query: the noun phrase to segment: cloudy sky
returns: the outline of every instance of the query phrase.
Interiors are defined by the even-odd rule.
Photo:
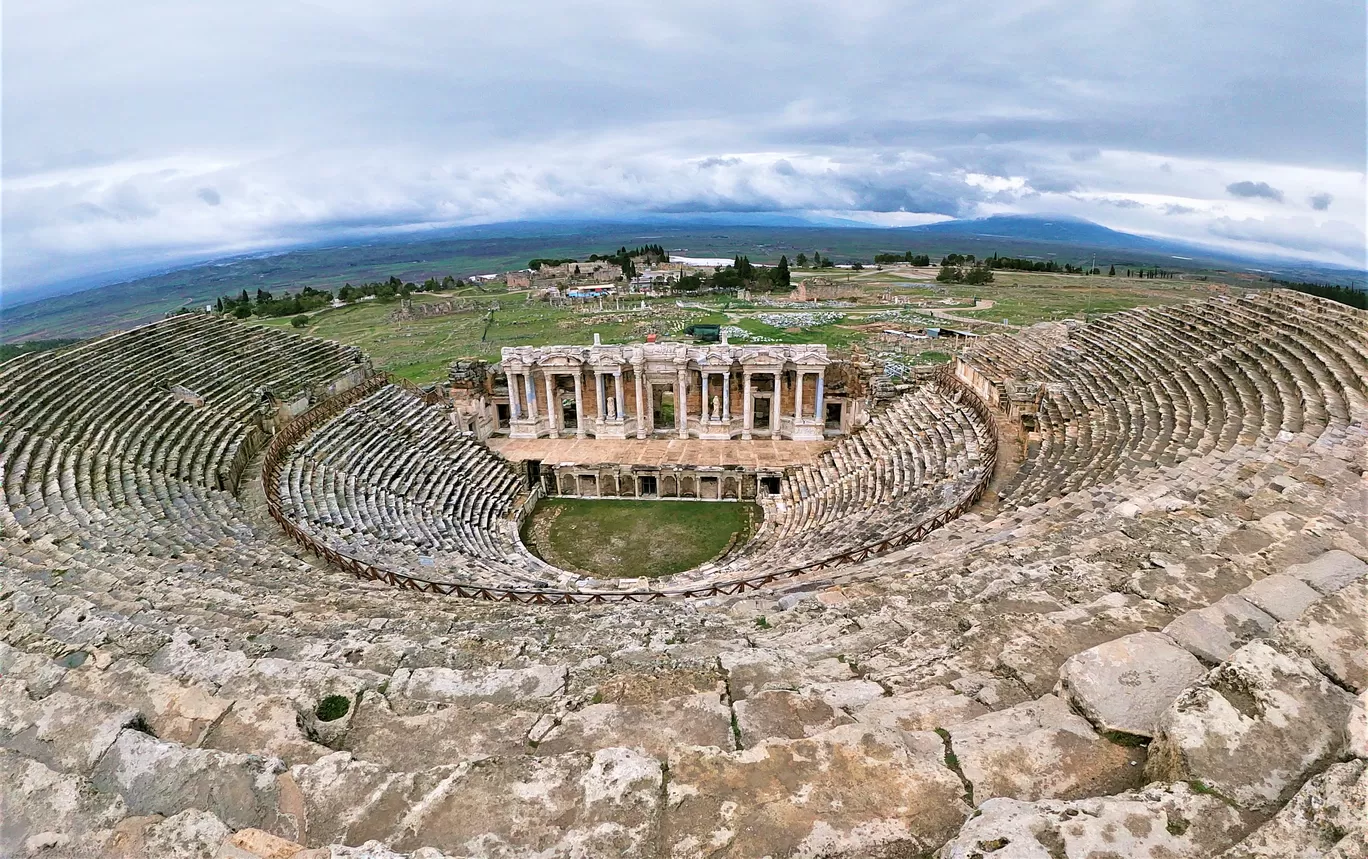
[[[585,3],[447,0],[6,2],[3,22],[3,289],[11,299],[48,283],[143,265],[386,230],[528,218],[703,211],[819,213],[893,225],[1007,212],[1075,214],[1118,229],[1356,266],[1365,263],[1365,5],[1359,0],[1210,0],[951,2],[677,0]]]

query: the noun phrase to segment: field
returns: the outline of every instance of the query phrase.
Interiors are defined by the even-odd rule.
[[[415,306],[464,298],[473,308],[440,317],[393,319],[400,303],[368,301],[314,312],[301,333],[359,346],[371,356],[377,367],[423,385],[443,379],[451,361],[472,356],[496,361],[503,346],[563,344],[590,345],[596,332],[606,344],[641,340],[650,332],[669,336],[692,322],[724,323],[749,333],[751,340],[734,335],[733,342],[823,343],[840,350],[871,339],[887,328],[929,324],[1000,332],[1031,323],[1116,311],[1144,304],[1170,303],[1210,294],[1207,286],[1199,283],[1118,278],[997,272],[994,284],[974,287],[935,284],[926,270],[911,279],[891,271],[825,270],[820,274],[859,286],[866,295],[859,304],[784,306],[712,296],[652,299],[642,311],[639,299],[624,299],[620,310],[607,298],[601,312],[596,301],[577,307],[527,301],[524,293],[480,293],[472,290],[462,295],[415,295]],[[249,324],[289,328],[290,319],[250,320]],[[927,302],[925,307],[891,304],[890,299]],[[886,318],[893,311],[904,311],[896,320]],[[831,320],[813,314],[836,314],[840,318]],[[814,272],[796,271],[794,277],[810,276]],[[981,310],[971,307],[977,297]]]
[[[714,502],[555,499],[542,500],[524,525],[524,540],[530,549],[550,563],[604,577],[658,577],[690,569],[721,555],[736,534],[737,542],[747,539],[762,515],[758,507],[750,503]]]
[[[155,319],[182,306],[201,307],[221,296],[264,289],[277,294],[310,286],[325,290],[394,276],[417,284],[430,277],[460,277],[522,268],[531,257],[582,257],[646,243],[659,243],[677,255],[730,258],[743,253],[758,265],[817,251],[837,262],[871,262],[876,253],[914,251],[938,258],[950,252],[1029,257],[1066,263],[1124,267],[1158,266],[1183,269],[1186,276],[1254,288],[1272,274],[1286,279],[1343,282],[1343,273],[1265,261],[1256,269],[1232,259],[1180,257],[1154,242],[1089,226],[1077,230],[1058,223],[1046,229],[1034,222],[995,223],[967,221],[924,229],[862,229],[784,226],[746,226],[687,223],[632,224],[538,223],[488,225],[432,235],[248,256],[189,266],[95,289],[19,304],[6,292],[0,338],[5,343],[44,338],[84,338]],[[826,269],[823,275],[847,276],[848,270]]]

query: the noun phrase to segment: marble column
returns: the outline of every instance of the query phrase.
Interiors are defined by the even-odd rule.
[[[729,422],[731,418],[730,407],[730,372],[725,370],[722,374],[723,379],[722,388],[722,421]]]
[[[633,372],[635,384],[636,403],[637,439],[646,439],[647,432],[645,412],[643,374],[644,365],[633,365]]]
[[[706,426],[710,421],[712,416],[710,408],[708,395],[709,391],[709,373],[705,369],[700,370],[701,386],[701,395],[700,399],[702,423]]]
[[[817,372],[816,389],[815,418],[820,424],[825,425],[824,398],[824,372]]]
[[[773,379],[773,392],[770,404],[770,439],[780,439],[780,412],[782,372],[776,371],[772,373]]]
[[[754,419],[754,406],[752,400],[752,377],[750,372],[746,370],[743,374],[743,419],[742,440],[750,440]]]
[[[613,382],[615,406],[615,415],[617,420],[621,421],[625,421],[625,399],[622,384],[622,372],[620,368],[613,372]]]
[[[559,426],[563,417],[557,398],[555,394],[553,373],[549,370],[544,372],[547,397],[547,412],[549,436],[553,438],[559,438]]]
[[[528,370],[522,374],[528,418],[534,421],[537,419],[537,409],[535,399],[535,384],[532,371]]]
[[[680,367],[677,372],[675,406],[675,419],[679,438],[684,439],[688,438],[687,427],[686,375],[686,368]]]
[[[798,369],[795,373],[795,424],[803,418],[803,389],[805,372]]]
[[[595,368],[596,417],[597,422],[602,422],[605,418],[606,398],[604,373]]]
[[[512,420],[520,420],[522,412],[519,396],[517,378],[519,374],[513,373],[509,373],[507,377],[508,383],[509,401]]]
[[[582,392],[582,369],[577,369],[574,375],[576,414],[576,438],[583,438],[586,436]]]

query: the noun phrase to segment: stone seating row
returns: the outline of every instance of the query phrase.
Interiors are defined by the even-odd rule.
[[[113,584],[114,566],[77,564],[50,585],[20,574],[0,625],[0,666],[22,686],[0,684],[0,779],[15,787],[9,809],[27,836],[58,830],[76,842],[120,822],[154,839],[179,824],[225,840],[249,826],[300,844],[384,842],[399,850],[435,845],[454,854],[470,851],[476,833],[449,810],[485,801],[479,825],[522,849],[557,850],[565,837],[605,838],[641,797],[659,796],[664,784],[640,774],[669,772],[680,800],[648,811],[668,849],[687,852],[688,837],[736,818],[738,843],[748,852],[791,850],[816,824],[790,818],[785,833],[763,827],[763,808],[802,809],[795,776],[856,810],[822,818],[846,837],[893,806],[919,796],[905,828],[872,841],[933,851],[980,808],[996,801],[1070,802],[1142,788],[1148,762],[1144,748],[1117,742],[1070,710],[1064,694],[973,674],[897,680],[908,667],[934,668],[924,652],[943,609],[885,576],[862,597],[857,587],[825,609],[810,596],[757,632],[751,614],[684,606],[625,606],[576,619],[552,608],[461,612],[464,643],[452,663],[450,605],[385,590],[339,600],[326,571],[264,560],[260,567],[198,579],[191,563],[166,564],[163,578],[148,569]],[[1010,540],[955,574],[971,589],[999,583],[978,598],[985,619],[1004,612],[1004,626],[1033,616],[1023,599],[1049,579],[1013,581]],[[1044,607],[1068,631],[1176,624],[1158,605],[1104,595],[1086,608]],[[606,672],[576,654],[629,647],[647,617],[687,643],[658,643]],[[1260,473],[1248,501],[1295,499],[1319,485]],[[582,791],[612,773],[635,789],[591,819],[595,797]],[[517,792],[532,780],[559,796],[557,831],[541,826],[547,807]],[[1113,507],[1070,544],[1081,551],[1116,527]],[[1077,520],[1066,504],[1016,513],[1022,523]],[[327,723],[314,710],[330,694],[348,699],[348,713]],[[1050,651],[1039,671],[1057,674],[1070,655]],[[535,636],[540,615],[557,627],[556,642]],[[86,661],[70,668],[52,660],[79,647]],[[960,520],[947,528],[969,534],[995,529]],[[1173,547],[1170,531],[1153,535],[1150,552]],[[637,843],[589,842],[630,856]],[[36,812],[44,801],[67,815],[56,822]],[[842,760],[835,774],[802,761]],[[84,797],[82,805],[50,802],[62,793]],[[172,593],[184,602],[158,619]],[[1007,642],[1007,664],[1025,665]],[[718,805],[694,802],[682,784]],[[933,573],[923,588],[953,581]],[[638,662],[654,651],[668,663]],[[288,624],[262,616],[284,610]],[[947,742],[960,772],[947,765]]]
[[[1071,330],[1067,342],[1024,359],[1012,372],[1045,381],[1047,391],[1038,416],[1038,444],[1003,497],[1008,504],[1025,505],[1146,468],[1289,433],[1318,433],[1330,426],[1343,426],[1368,408],[1367,321],[1351,312],[1322,311],[1323,300],[1277,292],[1251,299],[1225,299],[1128,311]]]

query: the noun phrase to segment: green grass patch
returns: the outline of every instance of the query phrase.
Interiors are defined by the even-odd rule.
[[[524,541],[533,552],[550,563],[604,577],[658,577],[690,569],[715,558],[725,550],[735,535],[737,541],[746,540],[763,515],[755,504],[732,502],[597,500],[552,498],[541,501],[524,525]]]

